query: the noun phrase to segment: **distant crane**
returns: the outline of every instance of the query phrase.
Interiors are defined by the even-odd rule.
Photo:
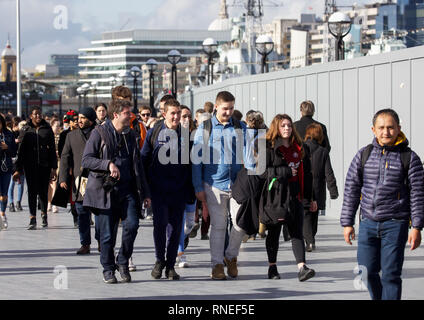
[[[246,41],[248,44],[248,52],[249,58],[250,74],[255,74],[255,59],[256,61],[255,42],[258,34],[262,32],[263,28],[262,19],[264,15],[263,7],[282,7],[283,5],[281,1],[269,0],[233,0],[233,4],[228,6],[233,7],[243,7],[246,11],[245,15],[246,17]]]
[[[131,20],[129,17],[125,23],[124,23],[120,29],[121,32],[124,28],[125,27],[126,27]]]

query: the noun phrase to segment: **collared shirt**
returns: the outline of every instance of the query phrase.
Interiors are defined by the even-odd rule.
[[[235,181],[237,174],[244,165],[250,168],[254,162],[252,157],[254,149],[246,147],[246,139],[248,138],[246,134],[246,125],[240,121],[241,128],[239,132],[235,129],[232,117],[226,125],[219,122],[216,116],[211,118],[212,124],[212,128],[208,143],[208,150],[203,146],[204,122],[200,125],[196,132],[192,152],[192,179],[194,187],[196,193],[204,190],[203,183],[204,182],[223,191],[230,191],[232,185]],[[207,153],[206,153],[209,149],[209,158]]]

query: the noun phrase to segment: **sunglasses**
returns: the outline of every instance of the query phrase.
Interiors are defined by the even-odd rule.
[[[150,113],[147,113],[143,114],[139,114],[143,117],[152,115]]]

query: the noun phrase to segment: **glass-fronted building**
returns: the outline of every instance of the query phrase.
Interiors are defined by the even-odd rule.
[[[182,57],[180,64],[186,63],[190,57],[202,55],[202,43],[207,38],[214,38],[219,44],[231,41],[231,31],[179,30],[133,30],[129,31],[107,32],[102,34],[100,39],[92,40],[92,47],[79,49],[80,53],[79,58],[79,84],[96,82],[96,95],[99,97],[110,97],[112,86],[118,84],[110,78],[114,77],[117,80],[122,73],[130,70],[133,66],[137,66],[141,69],[150,58],[154,58],[160,65],[169,64],[167,57],[169,51],[175,49],[181,53]],[[133,82],[131,78],[126,80],[126,84],[131,88]],[[138,96],[142,96],[141,92],[138,92]],[[139,83],[138,88],[143,88]]]
[[[78,67],[79,63],[78,55],[60,54],[52,54],[50,57],[50,64],[57,65],[59,68],[59,76],[76,76],[78,75],[79,65]]]

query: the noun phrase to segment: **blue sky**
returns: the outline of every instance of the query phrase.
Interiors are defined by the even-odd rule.
[[[47,64],[51,53],[69,53],[78,54],[77,48],[90,46],[90,41],[105,31],[136,28],[145,29],[206,29],[213,20],[218,16],[220,5],[220,0],[21,0],[21,29],[22,63],[24,68],[34,68],[36,64]],[[300,13],[313,13],[322,14],[324,6],[324,0],[272,0],[284,4],[281,8],[265,9],[265,22],[270,21],[273,17],[294,18],[300,19]],[[0,0],[0,51],[5,47],[8,31],[10,34],[12,46],[16,50],[16,25],[15,0]],[[54,10],[59,6],[64,6],[68,12],[68,20],[67,29],[58,30],[54,26],[58,16]],[[337,4],[368,3],[372,1],[366,0],[350,1],[346,0],[338,0]],[[230,15],[237,15],[242,9],[229,8]],[[232,4],[234,0],[227,0],[227,4]]]

